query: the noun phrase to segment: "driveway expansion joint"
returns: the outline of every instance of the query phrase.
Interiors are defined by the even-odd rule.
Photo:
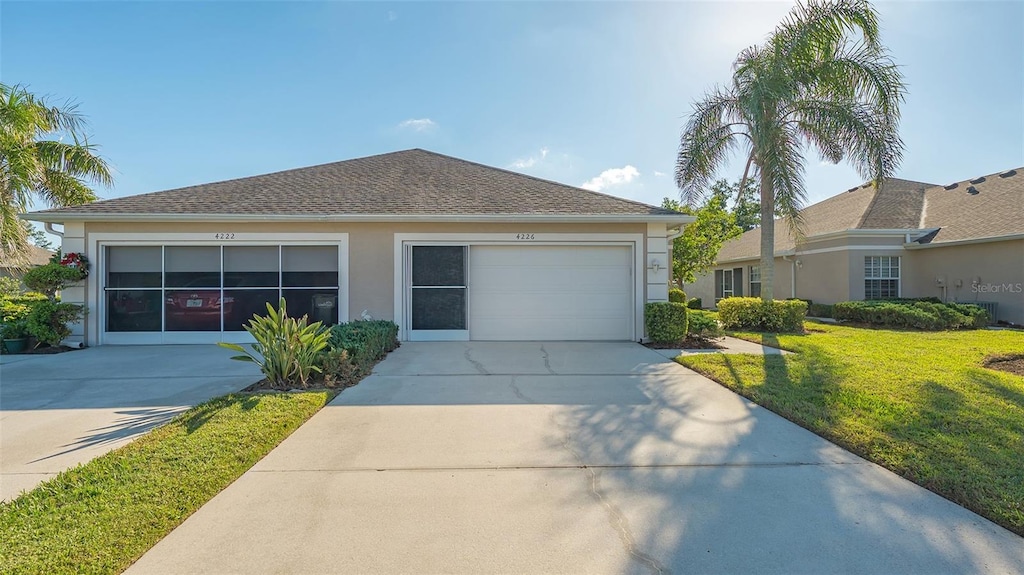
[[[509,471],[550,470],[612,470],[710,468],[765,468],[820,467],[868,465],[868,462],[841,462],[784,462],[761,463],[691,463],[669,464],[587,464],[535,465],[427,466],[393,467],[307,468],[281,469],[252,469],[251,473],[303,473],[314,472],[337,473],[392,472],[440,472],[463,471]]]

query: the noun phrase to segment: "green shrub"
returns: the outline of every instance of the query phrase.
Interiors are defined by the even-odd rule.
[[[739,297],[722,299],[718,303],[719,319],[723,328],[734,330],[747,330],[767,332],[791,332],[798,333],[803,331],[803,322],[806,316],[807,308],[806,302],[799,300],[781,300],[764,301],[759,298]]]
[[[988,314],[979,306],[956,303],[938,303],[929,298],[913,299],[839,302],[833,306],[833,317],[838,320],[889,327],[918,329],[931,331],[940,330],[984,327],[989,321]]]
[[[700,297],[696,297],[689,300],[686,304],[689,309],[699,310],[703,308],[702,304],[702,300]]]
[[[348,387],[357,383],[361,377],[359,371],[352,362],[347,352],[343,349],[332,349],[328,348],[321,352],[318,363],[322,371],[321,373],[324,386],[328,388]]]
[[[328,345],[330,331],[323,329],[322,322],[308,323],[308,316],[294,318],[287,315],[286,300],[281,297],[277,311],[270,303],[266,304],[267,316],[254,316],[244,328],[257,340],[251,346],[256,353],[251,353],[238,344],[220,342],[219,346],[246,354],[231,357],[235,360],[249,361],[258,365],[273,387],[277,389],[290,389],[296,386],[307,387],[311,375],[322,371],[317,364],[321,353]]]
[[[983,328],[989,325],[993,319],[984,308],[977,305],[957,302],[948,302],[945,305],[958,312],[971,318],[971,323],[968,327],[979,328]]]
[[[27,293],[7,296],[0,296],[0,323],[10,323],[19,320],[25,320],[38,302],[47,300],[46,296],[42,294],[31,292]]]
[[[57,291],[61,290],[83,279],[84,275],[81,269],[64,266],[59,263],[51,263],[28,270],[23,277],[23,281],[30,289],[44,294],[52,299]]]
[[[696,310],[688,312],[688,333],[695,336],[708,338],[720,336],[722,331],[717,319],[715,315],[709,312]]]
[[[376,362],[384,357],[388,353],[398,347],[397,335],[399,327],[394,322],[382,320],[357,320],[352,322],[337,324],[330,329],[329,344],[331,349],[346,351],[349,359],[361,376],[368,373]]]
[[[832,317],[832,305],[826,304],[818,304],[812,303],[808,305],[808,310],[807,314],[809,317],[830,318]]]
[[[30,335],[28,331],[27,323],[27,319],[22,318],[8,322],[0,323],[0,340],[14,340],[26,338]]]
[[[82,320],[85,310],[83,306],[69,303],[62,303],[47,299],[34,303],[26,321],[26,326],[29,334],[36,338],[39,342],[56,347],[72,333],[68,324]]]
[[[652,302],[645,305],[645,320],[648,338],[654,343],[671,343],[683,340],[686,336],[688,324],[687,308],[684,304],[675,302]]]
[[[16,296],[21,292],[21,283],[19,280],[12,277],[4,276],[0,276],[0,298]]]
[[[669,289],[668,297],[670,302],[679,303],[686,303],[687,299],[685,292],[681,289],[673,287]]]

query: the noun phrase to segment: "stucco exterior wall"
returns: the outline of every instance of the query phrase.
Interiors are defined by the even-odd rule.
[[[466,234],[508,234],[511,241],[519,233],[540,234],[634,234],[644,239],[639,242],[637,257],[641,258],[647,271],[640,296],[643,301],[658,301],[667,299],[668,271],[665,266],[665,224],[651,225],[644,223],[607,224],[602,223],[569,224],[547,223],[354,223],[316,222],[292,223],[285,222],[219,223],[193,222],[90,222],[65,225],[64,250],[85,252],[94,264],[99,261],[99,254],[89,253],[95,239],[106,234],[138,234],[141,239],[144,234],[189,234],[193,241],[209,240],[210,244],[232,244],[216,239],[215,234],[266,234],[286,242],[291,234],[348,234],[348,294],[348,317],[343,319],[355,319],[366,309],[374,318],[394,320],[395,234],[451,233]],[[92,290],[89,283],[65,297],[72,302],[94,304],[86,301],[86,294],[96,292],[101,283],[93,284]],[[658,259],[662,267],[658,270],[650,269],[650,258]],[[77,326],[77,336],[89,338],[82,326]],[[86,282],[101,282],[100,278],[92,276]]]
[[[972,302],[997,302],[997,318],[1024,325],[1024,239],[1006,241],[959,245],[908,250],[904,272],[903,294],[907,297],[945,297],[947,301]],[[939,279],[946,288],[944,292]]]

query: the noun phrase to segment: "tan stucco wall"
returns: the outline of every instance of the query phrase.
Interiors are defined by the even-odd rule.
[[[1024,240],[1005,241],[908,250],[903,270],[904,277],[903,292],[906,297],[943,297],[943,291],[936,279],[942,279],[946,287],[947,301],[973,302],[978,301],[998,302],[997,318],[1024,325]]]
[[[640,256],[646,263],[648,243],[657,249],[659,242],[650,240],[653,234],[646,223],[608,224],[504,223],[300,223],[275,222],[257,223],[172,223],[90,222],[85,225],[83,245],[92,247],[94,234],[158,234],[163,233],[196,234],[196,239],[210,238],[211,243],[224,243],[214,239],[215,233],[236,233],[280,234],[280,240],[287,240],[290,233],[347,233],[349,245],[349,319],[356,319],[364,309],[376,318],[394,320],[394,275],[395,233],[423,233],[508,234],[511,240],[516,233],[635,234],[643,237]],[[658,279],[650,275],[646,279],[641,297],[646,301],[648,290],[655,289]],[[98,260],[98,253],[89,255],[94,262]],[[660,236],[664,242],[664,225]]]

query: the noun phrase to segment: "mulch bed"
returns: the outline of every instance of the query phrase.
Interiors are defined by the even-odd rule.
[[[356,385],[362,380],[343,383],[329,387],[325,385],[323,381],[318,381],[310,382],[308,387],[304,388],[299,387],[286,390],[273,387],[269,379],[265,378],[241,390],[241,393],[285,392],[318,391],[331,391],[338,392]]]
[[[47,346],[31,349],[30,347],[15,355],[30,354],[55,354],[74,351],[78,351],[79,348],[74,348],[66,346]]]
[[[1011,354],[1011,355],[987,357],[981,365],[990,369],[998,370],[1024,377],[1024,354]]]
[[[724,346],[717,343],[715,339],[711,338],[696,337],[692,336],[688,336],[679,342],[667,343],[657,343],[651,342],[643,344],[647,347],[653,349],[682,349],[686,350],[699,349],[724,349]]]

